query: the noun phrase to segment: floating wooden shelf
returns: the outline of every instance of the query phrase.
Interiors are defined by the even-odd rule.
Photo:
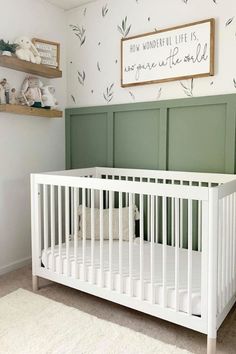
[[[4,112],[9,113],[23,115],[38,116],[50,118],[61,118],[62,116],[62,111],[56,110],[45,109],[41,108],[37,108],[19,105],[4,104],[0,104],[0,112]]]
[[[48,67],[48,66],[41,64],[36,64],[26,61],[18,59],[17,57],[0,55],[0,66],[9,68],[15,70],[39,76],[49,78],[58,78],[62,77],[62,71],[58,69]]]

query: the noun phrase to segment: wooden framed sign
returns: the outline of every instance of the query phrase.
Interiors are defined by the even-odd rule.
[[[145,34],[121,39],[121,86],[125,87],[186,79],[190,78],[210,76],[214,75],[214,55],[215,19],[209,19],[192,23]]]
[[[41,64],[42,64],[55,68],[59,69],[60,65],[60,45],[59,43],[41,39],[35,38],[33,38],[32,41],[37,49],[41,58]]]

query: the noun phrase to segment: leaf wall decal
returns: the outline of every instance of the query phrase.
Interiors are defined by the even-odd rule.
[[[159,88],[157,96],[157,101],[160,97],[162,92],[162,88]]]
[[[86,76],[84,69],[82,72],[78,71],[78,80],[81,85],[84,85],[85,80]]]
[[[226,23],[225,24],[226,28],[228,26],[233,22],[234,18],[233,16],[232,18],[228,19]]]
[[[193,87],[194,89],[193,77],[190,81],[189,85],[186,85],[182,82],[180,82],[180,84],[182,87],[185,94],[189,97],[193,97]]]
[[[130,31],[132,26],[131,24],[129,25],[127,25],[127,15],[122,21],[120,27],[118,24],[117,28],[119,32],[120,32],[124,39],[124,37],[128,37],[126,36],[128,35]]]
[[[97,68],[100,73],[101,71],[101,70],[99,62],[97,62]]]
[[[78,37],[80,41],[80,46],[81,46],[85,43],[86,37],[85,32],[86,34],[86,31],[84,27],[83,26],[81,27],[77,25],[72,25],[72,23],[69,27],[71,28],[76,37]]]
[[[75,97],[71,94],[72,101],[76,104],[76,102]]]
[[[114,94],[113,90],[114,86],[114,83],[112,83],[109,87],[108,85],[104,93],[103,92],[103,96],[107,103],[111,102],[111,101],[113,98]]]
[[[130,91],[129,92],[129,93],[132,99],[135,101],[135,97],[133,93]]]
[[[107,3],[106,5],[102,7],[102,17],[104,18],[107,14],[109,10],[108,7]]]

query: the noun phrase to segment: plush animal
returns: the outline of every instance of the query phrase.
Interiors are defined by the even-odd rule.
[[[32,76],[28,76],[24,81],[22,85],[21,92],[21,103],[26,105],[40,108],[43,104],[42,99],[41,89],[43,85],[42,81],[37,77]]]
[[[23,37],[20,37],[15,40],[15,44],[17,44],[16,52],[16,55],[19,59],[29,61],[33,63],[39,64],[41,63],[41,59],[38,51],[34,45],[30,40],[28,37]]]
[[[49,86],[44,86],[41,88],[43,104],[44,108],[48,108],[56,107],[58,105],[58,101],[56,99],[54,95],[55,93],[55,88],[52,86],[47,85]]]

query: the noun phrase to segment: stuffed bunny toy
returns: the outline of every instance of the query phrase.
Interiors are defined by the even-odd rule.
[[[38,51],[34,45],[30,40],[29,38],[25,37],[20,37],[15,40],[15,44],[17,44],[18,45],[16,49],[16,55],[19,59],[29,61],[33,63],[39,64],[41,63],[41,59]]]
[[[32,76],[28,76],[24,81],[22,85],[21,92],[22,97],[21,102],[22,104],[26,104],[26,105],[35,107],[40,108],[43,106],[42,98],[41,89],[43,85],[42,81],[37,77]]]
[[[52,86],[47,85],[49,86],[44,86],[41,88],[43,104],[44,108],[51,109],[49,108],[55,107],[59,104],[54,96],[55,92],[55,88]]]

